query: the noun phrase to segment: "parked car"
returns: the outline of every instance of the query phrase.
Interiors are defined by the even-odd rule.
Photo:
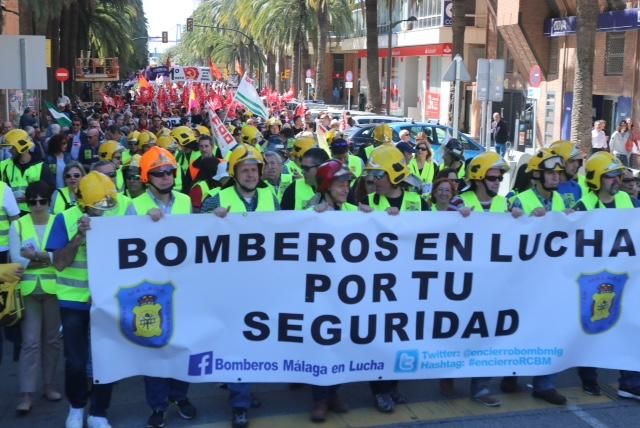
[[[453,136],[453,128],[435,123],[425,122],[417,123],[397,122],[387,124],[393,129],[393,140],[395,144],[400,141],[399,132],[405,129],[409,131],[413,140],[419,132],[424,132],[431,138],[435,161],[442,162],[441,150],[442,146]],[[358,153],[360,149],[373,143],[372,133],[377,124],[351,128],[346,135],[347,140],[351,142],[354,153]],[[466,134],[459,133],[459,139],[463,145],[466,159],[472,158],[486,150],[483,147]]]
[[[356,116],[352,116],[356,126],[359,126],[371,124],[390,123],[401,121],[410,121],[410,118],[405,119],[394,116],[369,115],[368,115],[360,115]]]

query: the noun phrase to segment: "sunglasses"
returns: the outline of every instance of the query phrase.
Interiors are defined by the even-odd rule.
[[[636,181],[636,179],[634,178],[624,178],[622,181],[625,183],[631,183]]]
[[[29,206],[35,206],[37,205],[44,206],[49,204],[49,200],[47,199],[30,199],[26,201]]]
[[[310,170],[319,166],[318,164],[310,166],[306,165],[301,165],[301,169],[306,172],[310,171]]]
[[[75,173],[73,174],[65,174],[65,178],[67,179],[76,178],[76,179],[81,177],[81,174],[79,173]]]
[[[427,151],[429,150],[425,147],[417,147],[416,150],[421,151]]]
[[[167,170],[163,171],[153,171],[148,173],[153,177],[157,178],[161,178],[170,176],[174,176],[175,178],[175,170]]]
[[[623,174],[619,173],[614,173],[616,172],[612,173],[611,173],[603,175],[604,178],[613,179],[618,178]]]
[[[386,173],[385,171],[379,170],[372,170],[374,171],[369,171],[367,174],[368,179],[369,177],[375,180],[380,180],[384,178]]]
[[[140,175],[130,175],[126,176],[126,179],[129,180],[140,180]]]
[[[504,178],[503,176],[485,176],[485,180],[491,182],[495,182],[497,181],[502,182]]]

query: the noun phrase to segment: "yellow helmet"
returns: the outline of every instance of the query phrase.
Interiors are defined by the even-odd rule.
[[[123,151],[125,149],[116,141],[112,140],[108,140],[99,146],[98,153],[102,160],[112,161],[115,153]]]
[[[92,171],[82,178],[79,183],[78,192],[78,204],[83,208],[92,208],[103,211],[109,210],[115,207],[117,203],[117,194],[115,186],[112,180],[102,173],[96,171]]]
[[[208,127],[207,127],[203,125],[197,125],[194,129],[198,132],[200,136],[207,136],[211,137],[211,132]]]
[[[331,129],[331,130],[327,132],[325,137],[328,144],[330,145],[335,138],[342,135],[342,133],[334,129]]]
[[[149,180],[148,176],[150,171],[164,167],[168,167],[173,169],[177,169],[177,163],[174,156],[167,150],[157,146],[153,146],[146,152],[142,156],[139,160],[141,181],[146,184]]]
[[[564,171],[564,159],[549,148],[545,148],[538,151],[528,162],[526,171],[527,173],[535,171]]]
[[[137,145],[139,134],[140,136],[140,132],[135,130],[128,134],[127,139],[128,143],[134,143]]]
[[[498,169],[503,172],[509,171],[509,166],[505,161],[498,153],[489,151],[490,152],[484,152],[478,155],[471,160],[468,167],[469,175],[469,180],[484,180],[487,172],[491,169]]]
[[[155,134],[157,138],[159,138],[166,135],[166,136],[170,135],[171,131],[167,128],[163,127]]]
[[[173,129],[170,134],[176,141],[179,146],[184,147],[192,143],[197,143],[197,138],[193,130],[186,126],[180,126]]]
[[[316,143],[315,139],[311,136],[301,136],[296,138],[293,144],[292,152],[291,153],[291,157],[295,159],[301,160],[305,153],[310,149],[316,147]]]
[[[603,151],[599,151],[590,156],[585,163],[585,170],[586,182],[590,189],[595,190],[599,190],[601,186],[601,177],[608,174],[614,174],[618,175],[624,172],[625,168],[619,160],[609,152]]]
[[[386,172],[392,184],[396,185],[406,179],[410,174],[405,158],[402,152],[394,146],[389,144],[385,144],[374,149],[366,165],[365,170],[369,171],[373,171],[377,170]]]
[[[260,132],[257,127],[250,125],[246,125],[241,128],[240,134],[242,143],[247,144],[254,146],[258,144],[264,138]]]
[[[156,142],[158,146],[165,149],[170,151],[174,151],[177,150],[177,145],[173,137],[171,137],[168,133],[167,135],[163,135],[159,136]]]
[[[392,128],[388,124],[383,124],[375,127],[375,128],[372,134],[375,146],[386,143],[392,143],[393,132]]]
[[[235,167],[240,164],[247,161],[251,161],[258,164],[261,167],[264,163],[264,159],[261,153],[254,146],[247,144],[241,143],[236,146],[231,153],[228,162],[228,172],[229,176],[234,177],[235,173]]]
[[[273,126],[277,126],[281,127],[282,126],[282,122],[277,118],[275,117],[271,117],[273,118],[269,118],[266,122],[266,125],[269,127]]]
[[[583,159],[583,155],[576,144],[570,142],[565,140],[560,140],[553,142],[549,148],[555,153],[563,158],[564,161],[567,162],[571,160],[578,160]]]
[[[150,145],[155,144],[156,140],[156,139],[155,135],[151,132],[147,130],[140,132],[140,133],[138,137],[138,145],[139,147],[143,147],[146,145]]]
[[[136,154],[132,156],[127,165],[130,171],[133,168],[140,169],[140,160],[142,156],[138,154]]]
[[[29,136],[27,132],[22,129],[12,129],[6,133],[4,137],[3,146],[9,146],[15,149],[17,153],[21,154],[29,150],[34,147],[34,144]]]

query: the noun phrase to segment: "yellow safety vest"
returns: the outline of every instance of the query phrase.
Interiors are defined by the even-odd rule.
[[[37,269],[29,268],[26,269],[21,279],[20,285],[20,289],[23,296],[31,295],[39,282],[43,291],[48,294],[56,294],[56,269],[51,265],[46,267]],[[46,243],[48,239],[55,217],[54,215],[50,215],[43,236],[42,242],[40,241],[33,222],[31,215],[25,215],[16,222],[16,226],[22,247],[26,241],[35,242],[37,246],[35,250],[41,252],[45,251]]]
[[[295,201],[294,210],[304,210],[307,208],[310,201],[315,196],[315,192],[313,188],[305,182],[304,178],[300,178],[295,180],[294,184],[295,188]]]
[[[17,167],[12,159],[8,159],[6,163],[3,163],[2,174],[2,180],[11,187],[14,192],[17,191],[24,193],[29,184],[40,181],[42,173],[43,161],[32,165],[23,171]],[[19,205],[20,210],[24,212],[30,212],[27,203],[22,201]]]
[[[370,145],[366,147],[365,146],[364,150],[367,160],[370,158],[371,154],[375,148],[375,146],[374,145]]]
[[[76,205],[76,200],[68,187],[62,187],[64,188],[57,189],[54,204],[51,211],[52,214],[58,214]]]
[[[10,223],[9,216],[4,207],[4,196],[6,191],[10,191],[6,183],[0,181],[0,208],[0,227],[0,246],[7,247],[9,244],[9,235]]]
[[[105,212],[104,215],[105,217],[118,216],[125,216],[131,203],[131,200],[132,199],[121,193],[117,193],[116,202],[117,200],[117,206],[112,209]]]
[[[422,171],[419,170],[417,162],[415,158],[412,158],[408,165],[410,172],[419,178],[423,183],[428,184],[433,182],[435,175],[435,165],[433,161],[429,161],[425,162]]]
[[[474,210],[475,211],[480,212],[484,211],[483,207],[474,191],[467,191],[460,194],[460,197],[463,201],[465,206]],[[503,213],[508,211],[506,198],[503,196],[497,195],[492,198],[490,207],[489,212]]]
[[[291,174],[287,174],[283,173],[280,177],[280,181],[277,192],[275,186],[265,180],[264,183],[266,183],[268,187],[272,190],[274,194],[277,198],[280,203],[285,191],[293,181],[293,177]]]
[[[192,189],[196,187],[200,187],[201,191],[201,202],[203,202],[209,194],[211,191],[206,181],[207,180],[201,180],[197,182],[192,186]]]
[[[409,191],[403,191],[403,196],[400,211],[421,211],[422,207],[422,201],[420,197],[417,193]],[[370,207],[375,211],[384,211],[391,207],[387,197],[373,193],[368,195],[368,202]]]
[[[516,199],[520,200],[521,205],[523,210],[526,215],[530,215],[535,209],[544,207],[540,201],[537,195],[533,189],[529,189],[521,193],[516,196]],[[563,198],[558,192],[554,191],[552,193],[552,211],[556,212],[560,212],[564,211],[566,207]]]
[[[361,159],[357,156],[350,154],[348,156],[348,168],[355,178],[362,176],[363,170],[363,163]]]
[[[295,162],[291,160],[287,160],[284,165],[286,166],[289,172],[292,176],[300,176],[300,178],[303,174],[301,169]]]
[[[116,170],[116,188],[118,192],[123,192],[124,190],[124,177],[123,172],[121,167]]]
[[[234,185],[219,191],[219,207],[228,208],[230,213],[248,213],[244,202],[241,198]],[[274,198],[273,191],[267,187],[262,188],[257,188],[256,190],[258,201],[255,212],[268,212],[275,211]]]
[[[192,151],[187,156],[183,151],[179,151],[176,155],[176,160],[182,171],[189,171],[189,168],[193,162],[197,159],[201,157],[200,151]]]
[[[579,202],[581,201],[585,207],[587,211],[590,211],[596,209],[606,208],[599,199],[597,195],[592,191],[588,191]],[[629,195],[626,192],[620,191],[614,195],[614,201],[616,209],[626,209],[635,208],[631,199]]]
[[[172,190],[172,193],[174,200],[171,211],[171,215],[190,214],[191,212],[191,200],[188,196]],[[160,208],[149,194],[146,192],[131,200],[138,215],[147,215],[148,211],[155,208]]]
[[[56,285],[56,293],[58,300],[87,303],[90,298],[90,293],[88,285],[87,254],[86,241],[78,249],[75,257],[71,264],[61,271],[57,273]],[[63,218],[67,233],[68,238],[70,241],[76,236],[78,229],[78,222],[84,214],[77,205],[57,215]]]

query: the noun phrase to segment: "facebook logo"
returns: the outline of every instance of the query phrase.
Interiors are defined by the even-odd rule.
[[[189,361],[188,376],[199,376],[208,375],[212,374],[213,370],[213,351],[206,352],[192,355],[189,357]]]

